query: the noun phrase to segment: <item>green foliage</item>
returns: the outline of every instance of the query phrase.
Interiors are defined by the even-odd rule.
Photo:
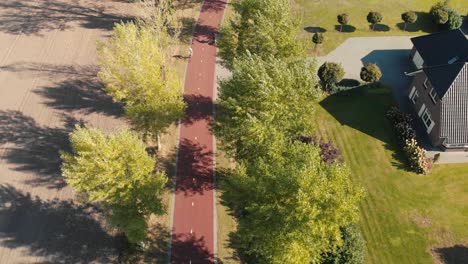
[[[341,234],[342,244],[332,253],[327,255],[322,263],[325,264],[360,264],[364,263],[365,249],[365,242],[360,231],[358,227],[354,225],[348,225],[341,229]]]
[[[431,7],[430,12],[429,12],[432,17],[433,21],[437,24],[445,24],[448,20],[449,16],[448,11],[449,7],[448,6],[448,2],[446,1],[444,2],[439,2],[433,6]]]
[[[225,199],[231,202],[230,206],[236,209],[239,216],[237,237],[236,242],[239,248],[258,263],[321,263],[323,255],[333,249],[336,245],[341,243],[341,237],[340,227],[356,222],[358,218],[358,203],[362,195],[362,191],[356,188],[351,182],[348,169],[339,163],[330,166],[321,160],[319,147],[299,142],[292,142],[288,139],[280,136],[275,136],[278,140],[272,143],[277,147],[276,151],[266,155],[256,157],[249,162],[241,163],[233,174],[226,185]]]
[[[448,12],[448,19],[446,25],[448,29],[455,29],[460,28],[463,22],[462,16],[456,11],[454,9],[450,8]]]
[[[164,32],[156,32],[153,27],[141,27],[131,23],[122,23],[116,25],[108,43],[99,43],[98,47],[100,67],[99,77],[104,82],[106,91],[116,102],[124,102],[127,116],[137,128],[147,135],[154,137],[160,133],[168,126],[183,115],[185,108],[185,104],[180,96],[181,82],[176,71],[170,66],[165,49],[168,41],[169,36]]]
[[[296,18],[292,16],[290,0],[240,0],[234,4],[234,10],[238,16],[230,21],[229,25],[222,28],[220,37],[217,41],[220,51],[220,55],[231,67],[233,62],[234,58],[242,56],[248,51],[261,57],[266,58],[272,55],[277,58],[287,59],[300,57],[304,52],[302,45],[298,44],[296,37],[299,23]]]
[[[339,82],[343,79],[345,73],[343,67],[339,64],[331,62],[326,62],[320,66],[318,70],[318,76],[320,79],[324,87],[325,91],[329,92],[331,87]]]
[[[214,132],[228,152],[238,159],[250,158],[274,149],[273,138],[278,135],[273,131],[279,131],[290,139],[310,133],[312,129],[311,125],[305,121],[306,117],[314,113],[314,105],[317,97],[315,69],[304,61],[297,61],[288,63],[271,56],[264,60],[258,56],[247,53],[244,57],[235,60],[233,67],[233,75],[231,79],[221,82],[218,103],[219,109],[216,115],[216,121],[213,125]]]
[[[382,20],[382,16],[380,12],[369,12],[367,16],[367,21],[372,25],[372,29],[374,29],[375,24],[380,23]]]
[[[322,44],[324,41],[324,37],[323,33],[317,32],[316,31],[313,35],[312,40],[312,42],[316,44],[316,45],[318,44]]]
[[[108,209],[108,219],[110,224],[124,231],[131,242],[138,242],[145,238],[147,229],[146,218],[151,214],[161,214],[165,211],[160,198],[167,180],[163,172],[154,172],[155,164],[154,158],[147,154],[145,146],[135,133],[126,130],[110,135],[105,135],[102,131],[91,128],[83,128],[77,126],[75,131],[69,135],[73,153],[61,153],[63,162],[62,173],[67,183],[78,191],[86,194],[90,202],[96,202],[103,203]]]
[[[378,81],[379,81],[382,76],[382,74],[380,69],[377,64],[370,63],[361,68],[360,77],[363,81],[370,83],[374,83]]]
[[[410,11],[403,13],[401,16],[402,20],[405,22],[405,26],[404,30],[406,30],[406,26],[408,22],[409,23],[411,24],[416,22],[417,20],[417,16],[416,12],[412,11]]]
[[[340,32],[342,31],[342,27],[343,25],[347,25],[349,22],[349,15],[345,13],[342,13],[337,16],[338,23],[340,24]]]

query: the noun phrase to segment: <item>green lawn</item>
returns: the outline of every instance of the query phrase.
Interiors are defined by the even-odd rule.
[[[334,142],[342,152],[345,161],[351,169],[354,180],[366,190],[366,197],[361,205],[361,228],[367,244],[367,263],[431,263],[430,249],[440,247],[448,247],[460,244],[468,245],[468,230],[466,226],[468,218],[468,164],[454,165],[437,165],[431,174],[424,176],[408,172],[401,160],[396,143],[390,124],[384,117],[385,111],[394,103],[389,90],[382,88],[367,90],[360,88],[346,95],[337,95],[329,97],[320,103],[316,119],[319,135]]]
[[[427,13],[432,5],[438,0],[393,0],[389,1],[377,0],[295,0],[295,10],[302,19],[302,24],[300,34],[301,38],[307,41],[312,50],[312,41],[310,41],[313,34],[303,29],[309,27],[309,31],[320,30],[325,32],[326,39],[322,47],[317,50],[318,55],[323,55],[333,50],[349,37],[409,35],[423,34],[434,31],[434,27]],[[401,14],[409,10],[420,12],[418,21],[413,25],[408,26],[408,32],[401,30],[398,24],[402,23]],[[376,32],[370,30],[366,17],[369,11],[378,11],[383,15],[382,26],[377,28],[384,31]],[[341,33],[335,29],[338,24],[336,16],[341,13],[348,13],[350,16],[350,24],[354,29],[349,28],[346,30],[355,32]],[[468,1],[464,0],[451,0],[450,5],[463,15],[468,11]]]

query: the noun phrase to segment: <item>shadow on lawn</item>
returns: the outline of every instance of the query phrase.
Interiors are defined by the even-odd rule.
[[[356,31],[356,27],[355,27],[351,25],[335,25],[335,30],[343,33],[351,33]]]
[[[396,24],[397,27],[401,30],[403,30],[409,32],[418,32],[420,31],[426,33],[432,33],[436,32],[441,29],[439,29],[433,22],[430,14],[426,12],[416,12],[417,16],[417,20],[415,23],[411,24],[407,24],[405,30],[405,23],[401,22]]]
[[[327,31],[325,28],[319,27],[307,26],[309,27],[305,27],[304,30],[310,33],[323,33]]]
[[[353,89],[340,92],[330,96],[320,102],[320,105],[338,121],[340,125],[350,127],[379,140],[384,142],[385,148],[391,150],[396,161],[392,165],[400,169],[409,170],[405,163],[405,159],[402,151],[398,144],[397,140],[390,122],[386,118],[386,113],[390,107],[394,105],[391,98],[390,89],[378,84],[373,86],[364,85]]]
[[[71,201],[49,200],[42,200],[37,197],[33,197],[28,193],[23,193],[9,185],[0,185],[0,230],[1,246],[12,249],[21,248],[24,255],[42,257],[47,260],[36,263],[89,263],[93,262],[108,263],[116,260],[116,248],[120,246],[117,238],[110,235],[102,227],[99,219],[101,214],[100,210],[91,205],[78,205]]]
[[[463,245],[454,245],[456,246],[441,248],[436,248],[432,250],[439,258],[443,263],[447,264],[451,264],[468,263],[468,247],[467,247]]]
[[[0,1],[0,8],[4,15],[0,17],[0,31],[12,34],[40,34],[44,31],[65,30],[72,28],[74,23],[78,23],[78,25],[84,28],[97,29],[112,30],[114,24],[123,21],[129,21],[134,18],[125,17],[106,11],[104,5],[99,4],[99,1],[85,5],[79,4],[82,2],[74,1],[70,1],[64,2],[55,0],[27,1],[12,0],[10,1]]]

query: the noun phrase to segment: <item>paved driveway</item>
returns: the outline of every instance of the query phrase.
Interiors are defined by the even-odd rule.
[[[351,79],[360,80],[359,74],[362,66],[368,63],[376,63],[380,68],[383,74],[381,82],[389,86],[393,89],[393,93],[399,105],[404,106],[404,99],[406,90],[409,85],[411,78],[404,75],[404,72],[411,70],[411,64],[409,59],[409,55],[412,47],[410,37],[357,37],[348,39],[336,49],[326,56],[317,58],[319,67],[324,61],[341,63],[346,73],[344,78]]]

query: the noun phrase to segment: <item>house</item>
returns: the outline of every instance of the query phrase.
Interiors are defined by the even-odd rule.
[[[407,75],[413,76],[413,80],[408,92],[409,99],[433,146],[445,150],[468,150],[468,41],[461,30],[457,29],[428,35],[412,38],[413,48],[410,57],[417,70]]]

